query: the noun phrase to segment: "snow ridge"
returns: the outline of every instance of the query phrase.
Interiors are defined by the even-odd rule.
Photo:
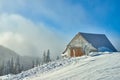
[[[5,76],[7,77],[3,77],[5,78],[1,80],[20,80],[27,79],[27,78],[37,74],[41,74],[39,73],[43,74],[47,72],[49,72],[49,71],[54,69],[55,70],[66,66],[76,62],[78,60],[88,58],[85,56],[83,56],[79,58],[72,58],[68,59],[68,58],[55,61],[51,62],[48,63],[37,67],[34,67],[34,68],[27,71],[24,71],[19,74],[15,75],[11,75],[11,74]]]
[[[56,61],[51,62],[34,68],[27,71],[23,71],[22,73],[15,75],[8,75],[3,77],[2,80],[119,80],[120,78],[120,52],[113,53],[105,52],[100,52],[96,53],[90,53],[90,56],[85,56],[74,58],[67,59],[63,59]]]

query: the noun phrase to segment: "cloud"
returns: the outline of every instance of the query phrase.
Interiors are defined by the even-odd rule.
[[[46,26],[42,23],[41,22],[37,23],[32,22],[31,20],[27,19],[20,15],[16,14],[1,14],[0,17],[0,44],[5,46],[13,50],[22,55],[31,55],[42,56],[43,51],[49,49],[50,49],[51,53],[56,56],[56,55],[60,55],[62,53],[64,46],[64,37],[62,37],[59,33],[52,29],[52,30]]]
[[[33,52],[38,53],[43,52],[41,51],[47,49],[45,48],[50,48],[54,53],[59,52],[61,52],[64,44],[58,44],[60,43],[64,43],[72,39],[75,34],[80,31],[84,32],[99,33],[104,33],[111,37],[109,38],[113,43],[117,40],[118,41],[117,37],[115,37],[115,40],[113,39],[114,35],[104,31],[110,29],[107,27],[99,21],[99,19],[104,20],[102,19],[107,18],[106,15],[112,11],[113,11],[113,4],[111,7],[111,2],[109,3],[106,1],[103,2],[99,1],[89,1],[91,0],[82,1],[74,3],[74,0],[57,0],[58,1],[54,0],[49,1],[47,0],[35,0],[37,1],[31,0],[9,0],[11,1],[5,0],[0,0],[0,25],[0,32],[4,32],[0,34],[5,34],[10,32],[14,36],[13,34],[16,34],[22,37],[24,41],[23,44],[25,44],[26,42],[27,47],[21,46],[25,49],[21,50],[20,50],[17,52],[23,53],[24,50],[24,54],[32,54]],[[58,48],[58,45],[60,50],[56,49]],[[4,12],[7,13],[9,14],[4,14]],[[60,34],[59,33],[59,32],[63,34],[62,35]],[[44,44],[40,42],[45,42]],[[67,38],[63,38],[64,36]],[[66,35],[68,36],[66,37],[65,35]],[[39,46],[39,50],[38,48]]]
[[[97,22],[92,20],[94,19],[91,19],[93,15],[90,15],[89,13],[83,5],[83,3],[75,4],[75,5],[71,3],[70,2],[70,1],[59,0],[59,1],[54,0],[50,1],[46,0],[39,0],[35,1],[29,0],[13,0],[9,1],[5,0],[3,0],[0,2],[2,5],[2,12],[5,12],[15,14],[17,13],[30,19],[33,21],[37,22],[38,21],[45,22],[46,24],[51,26],[52,24],[52,28],[59,29],[59,31],[60,31],[66,34],[70,34],[69,29],[72,29],[72,33],[76,33],[78,30],[81,31],[93,31],[93,28],[99,30],[97,29],[101,30],[99,26],[94,23]],[[14,5],[15,4],[17,5]]]
[[[5,0],[3,0],[0,2],[2,6],[1,7],[2,12],[13,13],[18,13],[28,17],[32,19],[35,19],[36,16],[38,21],[38,17],[40,21],[42,16],[42,21],[43,19],[47,19],[47,20],[59,25],[61,29],[66,30],[70,28],[74,28],[76,26],[78,29],[78,24],[81,28],[85,28],[83,26],[83,23],[85,26],[85,23],[88,24],[88,23],[85,22],[91,21],[89,20],[88,11],[87,13],[85,9],[81,4],[79,5],[75,5],[69,4],[69,1],[60,0],[58,1],[54,0],[50,1],[46,0],[39,0],[35,1],[29,0],[13,0],[9,1]],[[86,27],[88,27],[87,25]],[[15,4],[17,5],[14,5]]]
[[[18,34],[15,34],[11,32],[4,32],[0,34],[0,44],[4,44],[13,43],[17,41],[17,43],[21,43],[25,41],[24,40],[22,36]],[[12,41],[13,41],[13,42],[12,43]]]

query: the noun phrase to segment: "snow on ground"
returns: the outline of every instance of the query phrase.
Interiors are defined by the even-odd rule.
[[[57,61],[51,62],[47,64],[41,65],[43,66],[36,67],[27,71],[25,71],[19,74],[15,75],[8,75],[5,79],[5,76],[3,80],[120,80],[120,53],[114,53],[110,54],[106,53],[98,53],[98,55],[95,55],[94,53],[90,55],[92,56],[83,56],[78,58],[64,59]],[[102,54],[104,55],[99,55]]]

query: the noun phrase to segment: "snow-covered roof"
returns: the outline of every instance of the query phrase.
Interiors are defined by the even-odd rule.
[[[117,52],[117,51],[110,41],[108,39],[106,36],[107,35],[102,34],[98,34],[86,33],[79,32],[78,34],[83,36],[86,40],[96,48],[99,49],[97,48],[105,47],[110,49],[111,50],[113,51],[111,52]]]

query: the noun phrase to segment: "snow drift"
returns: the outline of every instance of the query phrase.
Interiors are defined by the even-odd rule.
[[[22,72],[22,73],[15,75],[9,75],[2,77],[0,77],[4,80],[119,80],[120,78],[120,53],[113,53],[109,54],[108,52],[106,53],[101,53],[102,55],[97,56],[91,55],[93,56],[83,56],[78,58],[64,59],[48,63],[49,64],[45,64],[38,67],[36,67],[30,70]],[[99,52],[98,54],[100,54]]]

